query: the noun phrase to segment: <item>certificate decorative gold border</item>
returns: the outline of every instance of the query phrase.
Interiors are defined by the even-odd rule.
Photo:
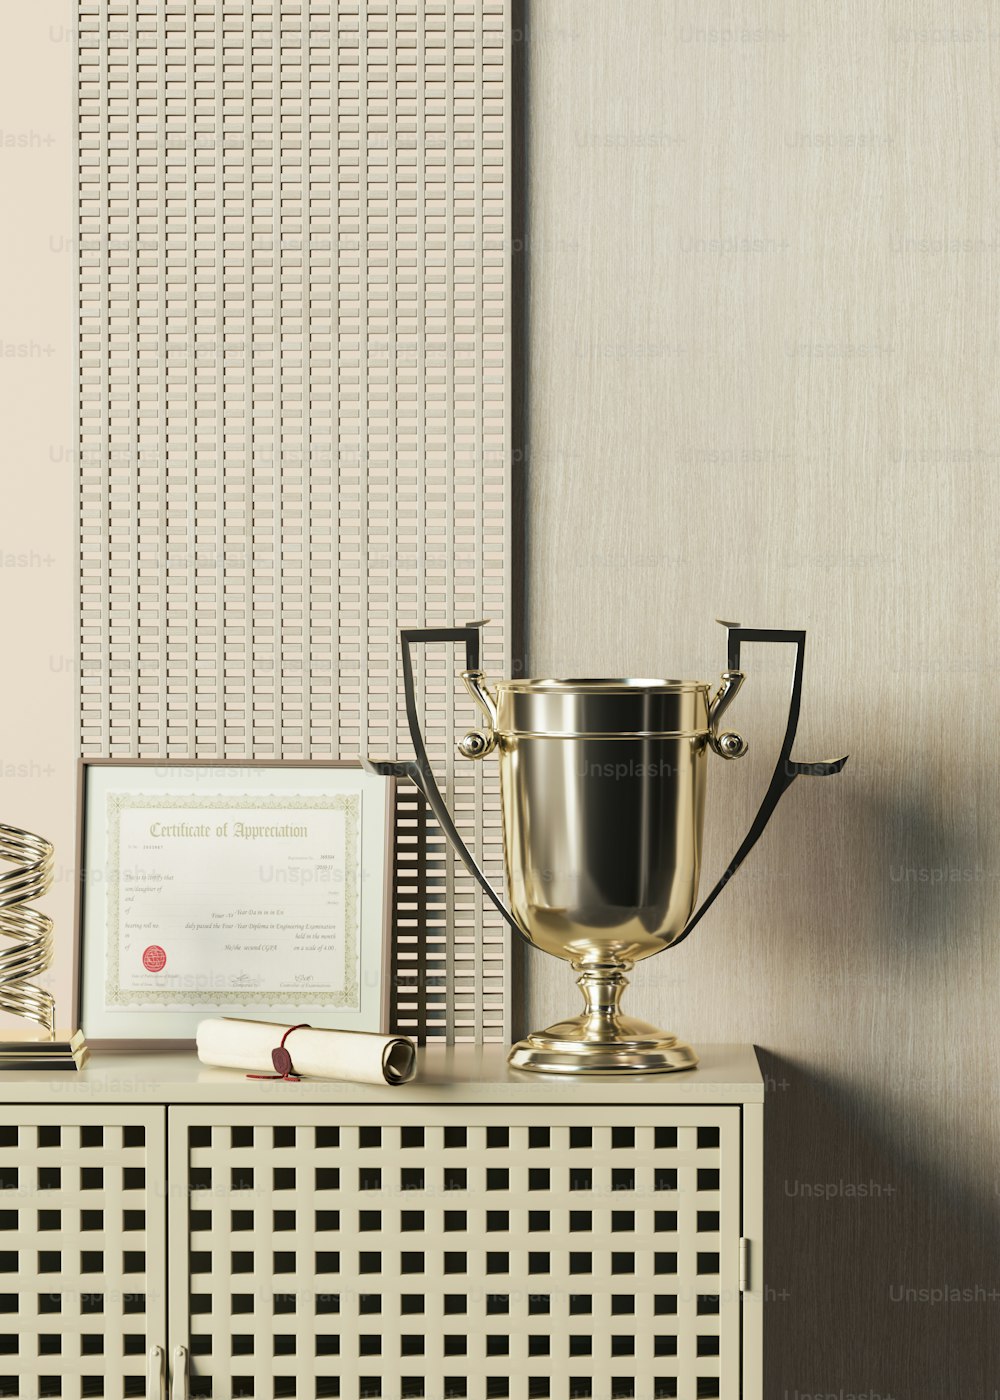
[[[360,979],[358,925],[358,890],[360,793],[326,796],[289,793],[258,797],[235,797],[226,801],[225,795],[146,795],[129,792],[107,794],[108,845],[112,863],[108,869],[107,918],[107,954],[105,984],[105,1006],[154,1006],[181,1005],[193,1011],[223,1005],[252,1006],[256,1004],[309,1006],[360,1009]],[[196,1001],[185,991],[163,991],[152,1004],[142,993],[123,993],[120,988],[119,925],[120,822],[122,810],[198,809],[223,812],[257,810],[298,810],[345,811],[345,844],[348,854],[345,873],[345,970],[347,984],[342,991],[313,999],[299,991],[279,992],[253,990],[253,994],[229,990]]]

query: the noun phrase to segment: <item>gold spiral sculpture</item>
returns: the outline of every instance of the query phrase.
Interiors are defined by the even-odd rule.
[[[51,843],[38,836],[18,828],[0,824],[0,858],[14,863],[14,868],[0,876],[0,933],[14,941],[0,953],[0,1009],[37,1023],[51,1036],[54,1032],[54,999],[50,993],[28,981],[48,969],[52,961],[53,939],[53,922],[50,917],[28,906],[50,890],[53,876],[54,849]]]
[[[0,860],[13,863],[0,877],[0,934],[12,941],[0,951],[0,1010],[38,1025],[46,1038],[0,1042],[0,1067],[9,1069],[42,1066],[49,1068],[79,1068],[86,1054],[81,1032],[64,1042],[55,1040],[55,1006],[52,994],[32,981],[51,966],[53,954],[53,920],[30,905],[49,891],[53,881],[54,847],[43,838],[16,827],[0,824]]]

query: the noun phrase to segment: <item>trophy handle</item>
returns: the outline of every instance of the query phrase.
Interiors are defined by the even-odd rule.
[[[464,675],[468,688],[470,675],[481,679],[480,660],[481,628],[487,624],[485,620],[454,628],[405,629],[400,632],[406,711],[409,729],[416,759],[408,761],[379,761],[363,758],[362,765],[368,771],[379,775],[409,778],[423,795],[441,828],[453,845],[464,865],[512,929],[523,937],[527,937],[489,881],[459,832],[435,779],[425,748],[416,702],[411,649],[413,645],[440,642],[465,644],[466,662]],[[461,741],[460,750],[466,757],[482,757],[495,745],[491,722],[488,732],[473,731]],[[491,720],[490,710],[484,705]]]
[[[712,703],[710,714],[711,733],[709,741],[714,751],[727,758],[740,757],[748,747],[739,735],[731,733],[717,734],[716,727],[722,712],[734,697],[744,678],[739,666],[742,643],[784,643],[796,646],[795,663],[785,735],[770,783],[748,833],[724,872],[671,947],[675,947],[687,937],[710,908],[759,840],[781,798],[798,776],[828,776],[841,772],[849,756],[824,762],[802,763],[790,758],[800,714],[806,632],[801,630],[747,628],[724,622],[728,630],[728,670],[724,673],[722,686]]]

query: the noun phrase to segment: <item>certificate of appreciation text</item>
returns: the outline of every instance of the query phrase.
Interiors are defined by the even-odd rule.
[[[104,1001],[107,1009],[207,1010],[261,1006],[329,1007],[357,1011],[360,1003],[361,791],[324,795],[291,792],[240,798],[223,795],[116,793],[107,795],[107,932]]]

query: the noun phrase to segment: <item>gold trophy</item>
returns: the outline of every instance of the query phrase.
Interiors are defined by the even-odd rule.
[[[367,762],[372,771],[412,778],[469,870],[513,929],[536,947],[569,962],[577,973],[586,1009],[514,1045],[509,1062],[518,1069],[548,1072],[638,1073],[688,1069],[698,1064],[694,1050],[675,1036],[623,1014],[619,1005],[632,965],[682,941],[694,929],[757,842],[782,795],[797,777],[837,774],[848,759],[802,764],[791,757],[800,708],[805,640],[804,631],[745,628],[728,622],[728,666],[714,695],[707,683],[664,679],[508,680],[489,686],[479,664],[481,624],[401,632],[404,687],[415,762]],[[768,789],[744,842],[696,912],[709,752],[730,761],[745,754],[748,743],[738,734],[720,729],[720,721],[746,678],[739,662],[743,643],[787,643],[797,649],[785,738]],[[491,886],[457,829],[430,769],[416,707],[411,646],[437,642],[464,642],[467,661],[461,677],[486,722],[459,741],[459,752],[472,762],[498,755],[509,910]]]
[[[0,824],[0,860],[13,864],[0,875],[0,934],[12,941],[0,953],[0,1009],[39,1026],[41,1034],[10,1040],[0,1039],[0,1070],[59,1069],[75,1070],[82,1067],[88,1053],[81,1030],[60,1040],[55,1033],[55,1008],[52,994],[30,980],[49,968],[52,960],[53,922],[49,916],[29,906],[52,888],[54,849],[50,841],[16,827]]]

